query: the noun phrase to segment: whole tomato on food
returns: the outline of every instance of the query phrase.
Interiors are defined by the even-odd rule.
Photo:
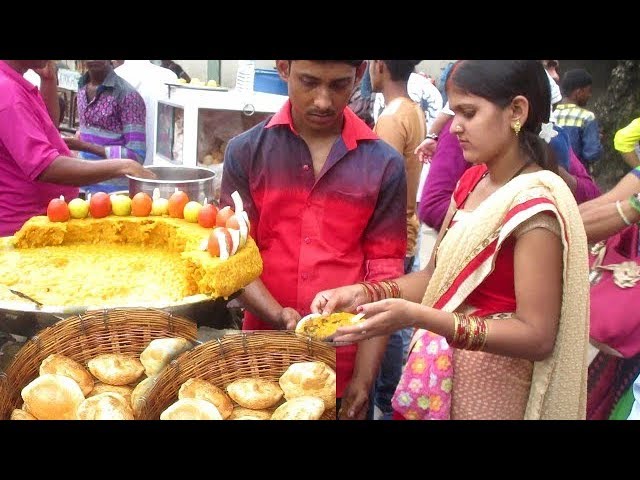
[[[143,192],[139,192],[132,198],[131,208],[131,212],[133,216],[141,217],[145,217],[150,215],[152,208],[152,198],[147,194]]]
[[[218,210],[216,206],[212,204],[206,204],[200,210],[198,214],[198,222],[200,226],[207,228],[211,228],[216,226],[216,221]]]
[[[89,203],[89,212],[93,218],[103,218],[111,214],[112,208],[111,200],[108,194],[101,192],[97,192],[91,196]]]
[[[178,190],[172,194],[169,199],[168,208],[169,216],[175,218],[184,218],[184,208],[189,201],[188,195],[182,191]]]
[[[227,227],[227,221],[234,215],[234,211],[231,207],[227,206],[219,210],[217,216],[216,221],[216,225],[220,227]]]
[[[50,201],[47,208],[47,216],[51,222],[64,222],[69,220],[70,216],[70,211],[68,206],[63,197],[55,198]]]

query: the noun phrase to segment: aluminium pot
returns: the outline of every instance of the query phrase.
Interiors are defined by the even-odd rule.
[[[214,198],[214,178],[216,174],[210,169],[199,167],[171,166],[150,166],[145,168],[156,174],[157,179],[145,179],[128,175],[129,183],[129,196],[132,197],[139,192],[143,192],[151,196],[157,187],[160,192],[160,196],[167,199],[175,192],[176,188],[186,193],[190,199],[203,203],[206,198],[210,204]]]

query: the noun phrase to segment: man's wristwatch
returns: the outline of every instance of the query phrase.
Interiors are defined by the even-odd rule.
[[[426,136],[427,139],[434,139],[432,140],[437,141],[439,137],[438,134],[434,133],[428,133]]]

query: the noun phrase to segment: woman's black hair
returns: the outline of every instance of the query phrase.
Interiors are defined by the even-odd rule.
[[[503,109],[507,107],[516,96],[521,95],[527,98],[529,105],[528,117],[519,134],[520,146],[523,152],[544,169],[558,173],[558,167],[553,150],[548,145],[539,135],[542,123],[549,122],[551,110],[551,95],[549,81],[543,65],[538,60],[460,60],[453,67],[447,81],[447,90],[453,87],[463,92],[481,97]]]

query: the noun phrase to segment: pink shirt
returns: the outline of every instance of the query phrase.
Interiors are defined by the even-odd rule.
[[[41,182],[36,179],[58,156],[73,156],[62,139],[58,130],[51,120],[38,88],[30,83],[3,61],[0,61],[0,236],[11,236],[32,216],[46,214],[47,205],[51,199],[64,195],[67,201],[78,196],[78,187],[73,187]]]

